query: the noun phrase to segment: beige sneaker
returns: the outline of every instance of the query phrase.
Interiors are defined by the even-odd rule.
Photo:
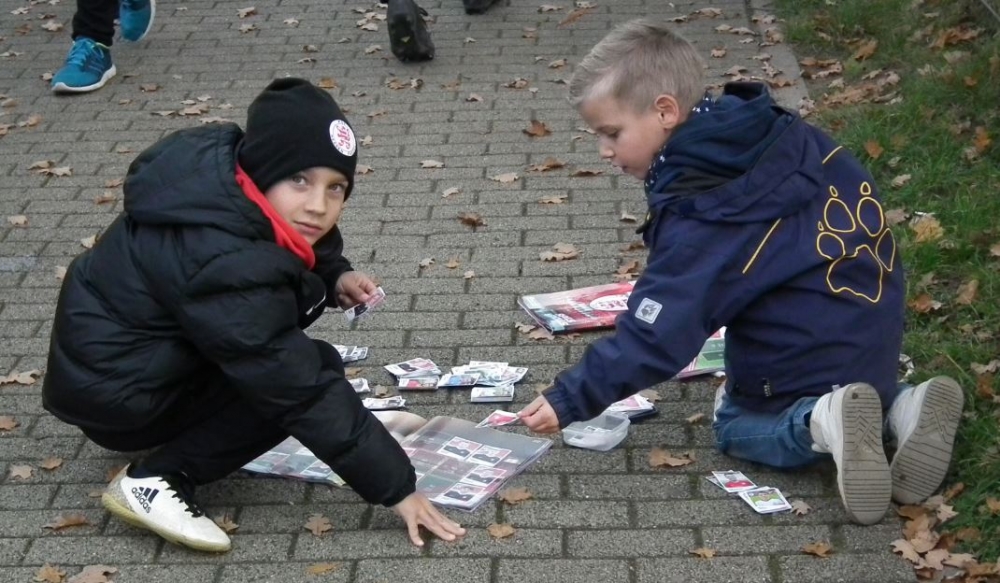
[[[814,442],[812,450],[832,454],[837,470],[838,487],[844,507],[851,519],[860,524],[873,524],[881,520],[889,507],[892,485],[889,468],[882,446],[882,412],[880,398],[872,386],[862,383],[854,383],[822,396],[815,404],[810,416],[810,432]]]
[[[961,418],[964,402],[964,393],[956,380],[940,375],[915,387],[904,390],[897,398],[890,409],[888,416],[890,430],[896,443],[897,450],[891,464],[892,486],[892,498],[900,504],[915,504],[924,501],[938,489],[947,474],[951,460],[955,435]]]

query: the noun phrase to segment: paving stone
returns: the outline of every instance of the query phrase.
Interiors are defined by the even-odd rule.
[[[715,549],[724,554],[755,554],[787,552],[796,552],[805,544],[824,541],[830,543],[831,535],[829,528],[825,526],[815,525],[811,526],[776,526],[772,527],[752,526],[707,527],[702,530],[704,546]],[[748,548],[745,542],[751,539],[755,541],[753,546]]]
[[[358,561],[354,578],[357,583],[372,583],[388,581],[404,581],[415,583],[485,583],[489,580],[490,561],[485,559],[434,558],[433,559],[422,558],[418,559],[373,559]]]
[[[320,514],[328,518],[336,530],[351,530],[360,528],[369,508],[367,504],[359,503],[333,503],[329,502],[315,503],[310,504],[254,505],[244,506],[235,520],[241,526],[238,532],[248,534],[285,533],[297,534],[305,532],[304,525],[311,515]]]
[[[821,562],[817,562],[814,557],[804,556],[789,556],[778,559],[783,583],[868,583],[875,581],[882,583],[910,583],[918,581],[911,566],[902,559],[887,553],[881,553],[876,555],[856,554],[835,554]]]
[[[498,579],[504,581],[518,581],[526,583],[568,583],[593,580],[609,583],[624,583],[630,579],[631,566],[624,560],[578,560],[556,559],[500,559],[497,574]]]
[[[157,537],[111,536],[81,536],[79,537],[48,537],[35,539],[24,559],[24,564],[32,565],[48,563],[69,564],[104,564],[113,565],[127,563],[150,563],[155,555],[157,548],[165,542]]]
[[[691,581],[705,581],[733,583],[769,583],[775,580],[771,575],[766,557],[717,557],[708,560],[693,558],[641,559],[637,560],[637,583],[687,583]]]
[[[546,502],[528,501],[511,507],[506,505],[503,509],[503,519],[516,527],[535,528],[582,528],[625,527],[629,525],[628,505],[622,501],[582,501],[555,500]]]
[[[483,528],[469,529],[466,535],[460,541],[452,542],[434,540],[431,546],[431,556],[438,557],[533,557],[543,556],[556,557],[561,555],[563,546],[563,535],[561,529],[535,529],[517,528],[512,536],[496,540]]]
[[[635,475],[599,474],[597,475],[568,475],[566,479],[568,486],[568,496],[572,498],[599,499],[648,500],[681,499],[689,497],[691,492],[690,481],[687,476],[680,475],[670,476],[643,476]]]
[[[672,529],[670,530],[610,530],[572,531],[568,532],[568,555],[585,558],[602,557],[626,558],[633,557],[658,557],[674,555],[686,555],[688,551],[697,546],[694,529]]]
[[[322,561],[315,563],[283,562],[276,564],[268,564],[264,563],[237,565],[226,565],[222,570],[221,576],[217,580],[221,583],[314,583],[318,580],[324,583],[346,583],[350,579],[353,568],[352,563],[341,563],[335,570],[325,573],[321,576],[310,574],[307,570],[312,566],[322,563],[332,563],[328,561]],[[208,581],[212,579],[206,578],[198,581]]]

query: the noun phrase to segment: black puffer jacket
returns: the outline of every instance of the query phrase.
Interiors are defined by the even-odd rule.
[[[74,260],[65,278],[54,323],[43,394],[45,407],[65,422],[102,431],[136,430],[200,377],[221,375],[257,409],[307,446],[370,503],[395,504],[414,491],[415,475],[407,457],[385,428],[365,408],[344,376],[343,363],[301,330],[319,315],[337,280],[351,266],[341,255],[344,242],[336,229],[315,245],[317,266],[310,272],[300,258],[276,244],[272,225],[257,205],[245,196],[235,180],[236,151],[243,134],[236,124],[214,124],[175,133],[143,152],[130,166],[125,185],[125,212],[107,229],[96,246]]]

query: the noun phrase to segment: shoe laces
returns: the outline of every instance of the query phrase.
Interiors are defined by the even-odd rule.
[[[89,39],[81,39],[74,43],[67,58],[67,65],[71,65],[82,69],[89,59],[99,51],[97,43]]]
[[[168,489],[171,493],[172,497],[177,499],[185,505],[186,511],[196,518],[206,515],[203,510],[194,500],[194,488],[186,476],[180,475],[171,475],[169,476],[163,476],[163,480],[168,484]]]

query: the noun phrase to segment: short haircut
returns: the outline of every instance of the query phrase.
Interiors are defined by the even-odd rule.
[[[671,30],[666,22],[649,18],[628,21],[616,27],[589,52],[576,68],[569,86],[569,102],[578,109],[582,102],[590,98],[610,96],[641,112],[648,110],[659,95],[668,94],[675,97],[684,112],[694,107],[704,94],[704,61],[691,43]]]

